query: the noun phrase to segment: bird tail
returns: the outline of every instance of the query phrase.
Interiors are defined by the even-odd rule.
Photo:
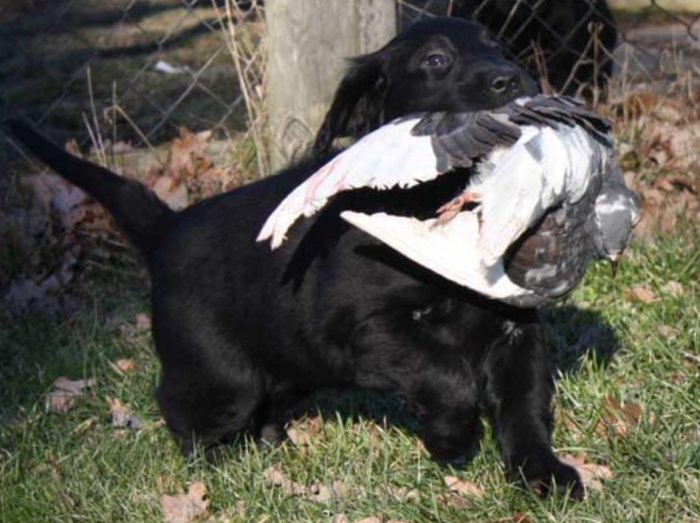
[[[64,151],[26,123],[14,119],[5,124],[9,130],[10,134],[59,175],[80,188],[94,198],[110,212],[118,226],[126,235],[132,244],[140,250],[147,258],[169,221],[175,213],[151,191],[140,183],[120,176],[96,164],[83,160]]]

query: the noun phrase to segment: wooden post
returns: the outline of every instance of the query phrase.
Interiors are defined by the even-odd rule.
[[[267,0],[266,7],[268,46],[267,91],[270,165],[274,171],[286,166],[305,151],[312,140],[332,99],[333,94],[346,67],[346,58],[375,51],[395,36],[397,25],[395,0]]]

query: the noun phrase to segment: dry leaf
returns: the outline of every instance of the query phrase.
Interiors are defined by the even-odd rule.
[[[53,386],[57,389],[47,394],[47,404],[49,411],[59,413],[65,413],[74,407],[80,397],[84,394],[84,390],[95,385],[95,379],[79,380],[70,380],[65,377],[59,377],[54,381]]]
[[[263,473],[263,477],[267,485],[272,486],[280,487],[286,494],[303,496],[306,492],[306,487],[289,479],[281,470],[274,467],[268,467]]]
[[[349,521],[346,515],[344,514],[338,514],[333,518],[332,523],[349,523]]]
[[[579,456],[565,455],[560,458],[562,462],[575,468],[579,474],[583,483],[587,490],[591,490],[602,491],[603,487],[602,481],[612,479],[614,475],[609,467],[585,462],[584,456],[580,454]]]
[[[463,510],[468,509],[469,505],[467,501],[463,496],[453,493],[448,493],[440,496],[439,498],[442,504],[458,510]]]
[[[657,327],[658,332],[665,338],[669,340],[672,340],[677,337],[679,332],[676,328],[669,325],[661,325]]]
[[[382,522],[381,518],[374,516],[370,517],[364,518],[355,522],[356,523],[382,523]]]
[[[351,493],[351,489],[341,481],[335,480],[329,485],[319,482],[312,483],[308,488],[288,478],[286,474],[274,467],[270,467],[263,472],[264,479],[267,485],[279,487],[288,495],[301,496],[316,502],[325,503],[331,500],[348,497]]]
[[[106,399],[110,407],[110,411],[112,415],[112,426],[115,428],[129,428],[133,430],[139,430],[143,428],[143,422],[136,416],[132,414],[129,410],[119,399],[108,397]]]
[[[132,372],[136,366],[135,360],[128,358],[126,359],[120,359],[114,362],[109,362],[109,363],[113,370],[119,374],[123,374]]]
[[[156,181],[152,188],[156,195],[172,209],[178,211],[183,209],[188,206],[189,200],[186,184],[169,176],[161,176]]]
[[[624,290],[624,296],[627,300],[632,301],[636,301],[648,304],[656,302],[659,300],[658,296],[651,290],[647,286],[643,285],[640,285]]]
[[[607,435],[608,430],[612,430],[618,437],[626,437],[631,429],[637,426],[641,420],[643,413],[642,407],[638,404],[634,402],[628,402],[623,405],[615,399],[608,396],[603,400],[603,409],[602,418],[599,422],[596,428],[596,432],[600,435]]]
[[[202,482],[198,481],[190,484],[187,493],[182,493],[172,496],[163,494],[160,499],[164,517],[165,523],[190,523],[205,513],[209,504],[209,500],[204,499],[206,495],[206,487]]]
[[[407,487],[398,487],[394,485],[391,484],[384,486],[384,490],[394,499],[401,502],[409,502],[416,501],[420,500],[420,492],[416,489],[411,489]]]
[[[511,519],[511,523],[532,523],[530,519],[529,519],[527,515],[521,512],[516,512]]]
[[[661,289],[662,292],[676,296],[680,296],[684,294],[685,290],[684,286],[680,283],[676,281],[671,280],[664,285]]]
[[[459,493],[458,494],[476,497],[482,497],[484,494],[483,490],[479,487],[467,481],[459,479],[458,477],[452,476],[444,476],[444,483],[451,492]]]
[[[143,331],[147,330],[151,330],[152,324],[151,317],[144,313],[139,313],[136,317],[136,326],[137,330]]]

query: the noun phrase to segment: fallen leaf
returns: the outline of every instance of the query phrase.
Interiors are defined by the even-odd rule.
[[[658,301],[659,299],[657,295],[645,285],[640,285],[627,289],[623,293],[625,298],[630,301],[636,301],[647,304],[650,304]]]
[[[156,195],[172,209],[178,211],[183,209],[188,206],[189,201],[187,189],[186,185],[180,181],[168,176],[161,176],[156,181],[152,188]]]
[[[139,313],[136,317],[136,326],[137,330],[143,331],[147,330],[151,330],[152,326],[152,322],[150,316],[144,313]]]
[[[516,512],[511,519],[511,523],[532,523],[530,519],[529,519],[527,515],[521,512]]]
[[[612,430],[617,436],[626,437],[631,429],[637,426],[641,420],[643,415],[643,409],[638,403],[632,402],[626,402],[624,405],[615,399],[608,396],[603,401],[603,407],[602,418],[599,422],[596,431],[599,435],[607,435],[609,430]]]
[[[400,487],[390,484],[384,486],[384,490],[394,499],[401,502],[409,502],[416,501],[420,500],[420,492],[416,489],[411,489],[407,487]]]
[[[165,523],[190,523],[205,513],[209,504],[209,500],[205,499],[206,493],[206,487],[202,482],[198,481],[190,484],[187,493],[182,493],[171,496],[163,494],[160,499],[164,517]]]
[[[382,522],[381,518],[374,516],[370,517],[364,518],[355,522],[356,523],[382,523]]]
[[[468,509],[469,505],[467,501],[463,496],[453,493],[448,493],[440,496],[439,498],[441,503],[452,508],[459,510],[463,510]]]
[[[307,489],[305,497],[316,502],[325,503],[333,499],[340,499],[348,496],[350,489],[342,482],[338,480],[334,480],[330,486],[317,482],[314,483]]]
[[[669,340],[673,340],[677,337],[679,333],[676,328],[669,325],[661,325],[657,327],[658,332],[665,338]]]
[[[49,411],[57,413],[65,413],[74,407],[80,397],[84,394],[84,390],[95,385],[95,379],[79,380],[70,380],[63,376],[56,379],[53,384],[56,390],[50,392],[47,396],[47,404]]]
[[[280,487],[286,494],[299,496],[303,496],[306,492],[306,487],[289,479],[283,472],[273,466],[266,469],[263,473],[263,477],[267,485],[271,486]]]
[[[671,280],[664,285],[661,289],[662,292],[675,296],[680,296],[684,294],[685,290],[684,286],[680,283],[676,281]]]
[[[312,442],[322,434],[322,421],[319,415],[314,417],[302,419],[294,422],[287,430],[287,435],[292,443],[296,446],[301,447],[306,447],[311,446]]]
[[[135,360],[129,358],[127,359],[120,359],[113,362],[109,362],[109,363],[113,370],[119,374],[124,374],[132,372],[136,366]]]
[[[608,466],[586,463],[584,455],[579,454],[579,456],[565,455],[560,458],[562,462],[571,466],[577,470],[586,489],[589,490],[602,491],[603,487],[603,481],[612,479],[614,475]]]
[[[444,476],[444,483],[451,492],[459,493],[458,494],[476,497],[481,497],[485,494],[482,489],[474,484],[454,476]]]
[[[349,521],[346,515],[344,514],[338,514],[333,518],[332,523],[349,523]]]
[[[330,485],[320,482],[315,482],[307,487],[290,479],[285,473],[274,467],[270,467],[263,472],[263,477],[267,485],[280,487],[287,495],[300,496],[315,502],[324,503],[336,499],[349,497],[352,493],[352,489],[339,480],[332,481]]]
[[[112,415],[112,427],[117,428],[128,428],[137,431],[143,428],[143,422],[136,416],[132,414],[129,410],[119,399],[108,397],[106,399],[110,407],[110,411]]]

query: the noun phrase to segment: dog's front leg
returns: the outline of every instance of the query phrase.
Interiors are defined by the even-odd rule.
[[[552,410],[551,403],[554,388],[548,349],[544,340],[543,328],[537,320],[527,321],[504,321],[504,334],[485,355],[483,371],[486,378],[485,397],[504,459],[508,475],[511,480],[521,481],[529,488],[543,496],[554,490],[562,492],[569,491],[573,498],[582,498],[584,491],[580,478],[574,469],[560,462],[551,449]]]

